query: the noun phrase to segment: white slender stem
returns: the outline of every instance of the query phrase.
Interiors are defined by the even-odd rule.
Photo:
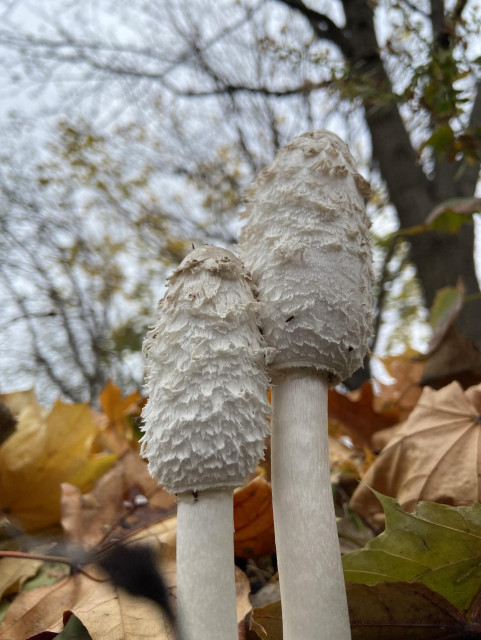
[[[272,399],[274,414],[272,434],[272,481],[275,530],[282,608],[284,640],[347,640],[351,638],[347,603],[330,480],[327,413],[327,387],[320,376],[299,371],[286,374],[285,378],[273,387]]]
[[[177,530],[177,601],[179,625],[182,640],[238,640],[236,605],[234,553],[233,536],[234,532],[233,515],[233,489],[225,489],[201,491],[195,496],[191,493],[178,495]]]

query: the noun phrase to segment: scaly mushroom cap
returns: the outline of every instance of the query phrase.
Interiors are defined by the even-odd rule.
[[[353,159],[346,145],[333,132],[314,130],[303,134],[278,152],[272,163],[263,169],[246,193],[246,223],[240,235],[239,252],[258,287],[263,331],[268,346],[274,349],[271,365],[272,375],[283,369],[309,367],[324,373],[329,384],[335,384],[346,379],[363,364],[372,330],[373,281],[369,226],[363,198],[370,193],[369,183],[356,171]]]
[[[258,303],[255,299],[255,288],[241,261],[227,250],[211,246],[205,246],[191,252],[170,278],[166,295],[159,303],[160,314],[156,325],[150,330],[144,343],[144,354],[146,361],[146,390],[149,397],[142,414],[143,422],[142,454],[149,460],[149,472],[171,493],[240,486],[254,469],[263,455],[266,420],[270,410],[267,400],[268,381],[265,372],[265,346],[258,324]]]

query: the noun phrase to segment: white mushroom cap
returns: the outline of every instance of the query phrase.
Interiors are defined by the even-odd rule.
[[[356,171],[353,159],[346,145],[333,132],[314,130],[303,134],[278,152],[272,163],[263,169],[246,193],[246,223],[240,235],[239,252],[258,287],[263,331],[268,346],[274,349],[271,365],[271,372],[294,368],[310,367],[325,373],[328,384],[335,384],[346,379],[363,364],[372,330],[373,281],[369,226],[363,198],[370,193],[369,183]]]
[[[241,261],[228,250],[206,245],[191,252],[170,278],[166,295],[159,303],[160,314],[156,325],[150,330],[144,343],[144,355],[146,359],[146,390],[149,398],[142,413],[143,423],[142,454],[149,460],[149,472],[171,493],[240,486],[254,469],[263,455],[266,419],[270,412],[267,396],[268,381],[265,371],[265,346],[258,324],[258,303],[255,299],[255,288]]]

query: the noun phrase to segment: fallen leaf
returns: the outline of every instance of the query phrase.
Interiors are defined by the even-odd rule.
[[[250,583],[245,573],[237,567],[235,567],[235,576],[237,620],[239,626],[245,619],[246,615],[253,609],[249,599],[250,589]],[[215,614],[214,616],[214,624],[215,622]]]
[[[329,445],[329,455],[331,475],[331,482],[336,484],[347,479],[354,480],[358,480],[363,474],[365,470],[370,464],[373,455],[367,447],[364,447],[364,451],[358,447],[348,446],[341,440],[328,435]]]
[[[100,394],[99,399],[101,407],[104,413],[115,426],[121,430],[126,424],[126,419],[130,416],[137,416],[139,413],[139,406],[144,402],[141,394],[137,391],[125,397],[122,394],[119,388],[110,379]]]
[[[258,476],[249,483],[234,492],[234,552],[237,557],[248,558],[272,554],[275,550],[273,512],[272,507],[272,493],[270,483],[262,476]]]
[[[469,621],[448,601],[422,584],[401,582],[389,583],[382,583],[372,586],[347,582],[346,587],[352,636],[352,640],[431,640],[454,640],[471,640],[481,634],[480,624]],[[283,640],[281,604],[279,601],[260,608],[254,608],[249,629],[263,640]]]
[[[5,595],[16,593],[21,590],[24,583],[31,578],[36,575],[43,561],[33,559],[18,561],[18,559],[9,557],[4,557],[0,559],[0,599]]]
[[[378,383],[379,391],[379,401],[386,406],[392,406],[397,409],[400,421],[405,421],[417,403],[422,392],[422,388],[420,383],[425,364],[417,359],[418,354],[410,350],[398,356],[387,356],[379,359],[389,375],[394,379],[394,383],[388,384]]]
[[[77,488],[66,483],[62,483],[62,516],[61,521],[67,540],[89,547],[93,547],[107,540],[120,540],[151,523],[162,520],[176,512],[175,497],[166,493],[149,474],[146,463],[134,451],[127,451],[99,480],[92,491],[84,494]]]
[[[372,441],[373,452],[379,452],[386,447],[389,442],[399,433],[402,428],[403,424],[401,421],[400,423],[379,431],[373,434]]]
[[[428,502],[419,503],[414,513],[406,513],[394,499],[377,493],[384,510],[387,527],[384,532],[366,544],[363,549],[348,554],[343,557],[344,574],[346,581],[372,585],[385,581],[400,582],[419,582],[441,595],[463,613],[467,612],[477,598],[481,583],[481,505],[455,507]]]
[[[474,342],[462,335],[458,330],[455,325],[451,325],[443,334],[442,338],[428,354],[424,357],[425,363],[421,384],[438,389],[456,380],[465,388],[479,383],[481,379],[481,352]]]
[[[51,586],[42,587],[21,593],[9,608],[0,628],[0,636],[12,640],[24,640],[36,634],[44,632],[61,632],[64,628],[64,615],[73,612],[86,628],[93,640],[117,640],[121,637],[125,640],[136,640],[140,637],[154,640],[174,640],[174,635],[169,629],[158,608],[147,600],[130,596],[121,590],[115,590],[93,566],[89,565],[85,568],[89,575],[82,573],[70,576]]]
[[[36,634],[60,633],[67,617],[72,613],[82,622],[93,640],[136,640],[141,637],[146,640],[174,640],[174,636],[159,609],[146,599],[132,596],[121,589],[114,588],[95,564],[88,564],[80,571],[62,579],[55,584],[22,592],[15,600],[8,610],[0,629],[0,636],[15,640],[23,640]],[[176,580],[175,549],[172,543],[175,539],[176,518],[172,517],[134,532],[124,543],[131,545],[141,543],[154,549],[162,575],[170,594],[172,606],[175,610],[175,586]],[[242,623],[252,607],[249,598],[250,585],[247,576],[236,566],[236,599],[238,624]],[[215,611],[211,612],[215,625]],[[96,550],[90,557],[95,557]]]
[[[91,640],[91,637],[86,628],[82,623],[75,615],[71,614],[66,623],[63,631],[56,636],[56,640]]]
[[[31,410],[34,408],[40,413],[45,412],[38,403],[35,393],[33,389],[27,389],[29,390],[20,391],[4,394],[0,394],[0,400],[8,407],[11,412],[17,419],[21,412],[27,408]]]
[[[373,586],[349,583],[346,584],[352,635],[352,640],[423,640],[464,639],[473,638],[474,626],[448,601],[422,584],[401,582],[389,583],[379,583]]]
[[[134,432],[133,426],[135,417],[139,416],[144,399],[138,391],[124,397],[118,387],[110,380],[100,394],[99,399],[103,413],[94,412],[94,420],[98,425],[101,431],[103,443],[107,444],[108,448],[116,453],[121,454],[132,445],[137,450],[137,443]]]
[[[283,636],[282,629],[282,610],[280,600],[260,608],[254,608],[252,614],[249,629],[256,632],[257,636],[263,640],[282,640]]]
[[[15,640],[23,640],[37,634],[49,632],[54,633],[61,631],[67,616],[74,613],[85,626],[93,640],[118,640],[119,636],[126,640],[133,640],[139,637],[160,640],[174,640],[174,636],[170,631],[158,608],[146,599],[134,597],[112,586],[96,565],[89,564],[82,567],[82,572],[77,572],[62,578],[55,583],[20,593],[9,608],[0,628],[0,636]],[[176,521],[175,516],[134,532],[126,540],[126,544],[139,544],[148,545],[154,550],[163,576],[172,598],[172,604],[175,610],[175,550],[171,543]],[[89,557],[94,558],[101,548],[97,546]]]
[[[382,510],[370,487],[383,494],[397,498],[404,509],[412,510],[417,502],[421,500],[457,505],[474,504],[481,499],[478,479],[481,470],[478,447],[481,426],[479,418],[481,411],[481,384],[464,391],[457,382],[453,382],[437,392],[426,386],[416,407],[400,430],[389,442],[369,469],[351,498],[350,506],[375,527],[382,525]]]
[[[70,574],[71,567],[63,562],[51,561],[49,562],[43,562],[35,576],[26,582],[22,590],[31,590],[41,586],[45,586],[54,584],[66,576]],[[28,562],[28,560],[22,560],[22,562]]]
[[[329,390],[328,403],[329,419],[338,421],[342,426],[345,433],[350,436],[354,444],[362,447],[370,444],[372,435],[378,430],[393,425],[399,421],[399,413],[394,405],[377,406],[376,399],[371,382],[367,380],[361,388],[346,395],[341,393],[335,389]]]
[[[416,405],[422,392],[421,379],[426,364],[419,359],[419,353],[409,349],[405,353],[395,356],[388,356],[378,359],[388,374],[395,381],[388,384],[377,381],[377,386],[379,390],[378,401],[382,404],[395,407],[398,411],[399,423],[376,431],[371,438],[371,446],[374,451],[381,451],[401,428],[403,423]]]
[[[58,524],[60,517],[60,483],[68,482],[87,492],[102,474],[114,463],[116,456],[112,454],[92,454],[91,445],[98,431],[91,418],[87,404],[72,405],[57,401],[50,411],[43,410],[30,393],[22,393],[13,398],[7,399],[9,406],[17,408],[17,430],[0,446],[0,509],[28,532],[36,532]]]
[[[430,322],[433,332],[426,354],[418,357],[419,361],[424,361],[425,366],[420,383],[438,389],[455,380],[459,381],[465,388],[481,382],[481,352],[475,343],[461,334],[456,327],[455,322],[463,306],[465,294],[464,284],[460,280],[455,287],[445,287],[438,291],[430,311]]]

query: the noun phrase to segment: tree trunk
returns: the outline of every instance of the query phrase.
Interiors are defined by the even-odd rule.
[[[365,97],[364,104],[366,120],[372,139],[373,157],[389,190],[390,198],[398,213],[401,229],[423,223],[431,210],[444,199],[473,194],[480,167],[470,168],[465,180],[456,182],[456,163],[443,162],[442,166],[437,167],[439,171],[438,179],[428,180],[420,166],[397,106],[394,102],[382,105]],[[412,260],[416,268],[427,306],[431,305],[438,289],[455,284],[460,277],[468,295],[479,292],[479,283],[476,274],[473,254],[474,248],[474,224],[464,226],[458,234],[450,234],[431,231],[410,238]],[[353,76],[384,92],[392,93],[392,87],[380,57],[373,19],[373,13],[370,3],[365,0],[343,0],[346,19],[345,35],[349,37],[349,48],[345,49]],[[481,300],[475,300],[464,306],[458,321],[458,327],[465,336],[481,344]],[[473,111],[477,108],[478,96]]]

